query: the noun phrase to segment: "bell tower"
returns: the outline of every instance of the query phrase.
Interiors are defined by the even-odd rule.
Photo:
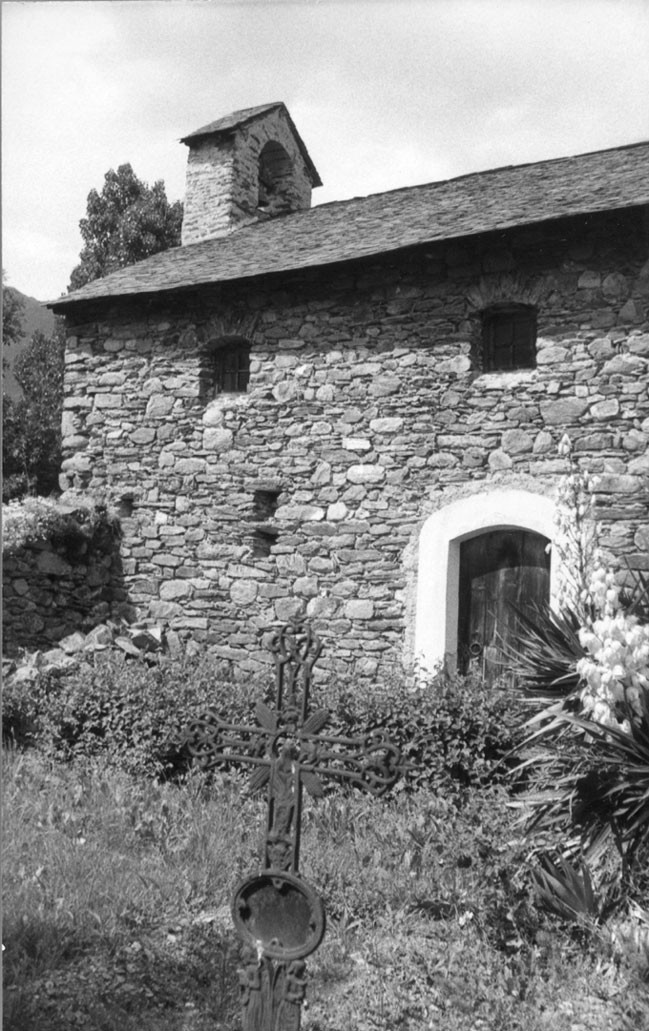
[[[225,235],[248,223],[310,208],[312,188],[323,184],[284,103],[278,102],[236,112],[196,130],[180,140],[189,147],[182,238],[182,246]]]

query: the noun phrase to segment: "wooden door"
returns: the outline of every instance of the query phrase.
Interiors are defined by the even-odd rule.
[[[477,668],[490,683],[504,671],[507,661],[503,653],[516,648],[518,633],[518,617],[516,609],[528,609],[531,603],[541,604],[549,601],[550,570],[549,539],[530,531],[505,529],[490,531],[462,542],[460,546],[459,613],[458,630],[458,668],[463,672]]]

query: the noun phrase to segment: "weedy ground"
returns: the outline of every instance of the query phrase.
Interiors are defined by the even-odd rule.
[[[459,807],[423,791],[377,800],[340,792],[305,807],[301,871],[323,896],[329,922],[324,943],[308,961],[309,981],[302,1031],[424,1031],[638,1031],[649,1028],[649,951],[643,935],[626,920],[602,930],[574,929],[538,912],[527,877],[526,850],[502,790],[473,789]],[[236,882],[256,868],[265,802],[245,796],[245,782],[220,779],[208,786],[198,774],[175,784],[161,784],[90,763],[57,764],[32,751],[9,750],[3,755],[4,1030],[11,1031],[235,1031],[240,1026],[237,970],[244,958],[229,916],[229,899]]]

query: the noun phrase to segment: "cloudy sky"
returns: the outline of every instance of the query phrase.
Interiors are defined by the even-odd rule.
[[[2,103],[3,264],[10,284],[42,301],[64,293],[82,244],[78,229],[90,188],[101,189],[106,171],[128,161],[144,181],[165,180],[169,200],[183,198],[186,150],[177,140],[195,128],[237,109],[284,99],[325,185],[314,193],[314,204],[442,179],[483,169],[602,149],[649,138],[649,0],[178,0],[98,0],[15,2],[2,2]]]

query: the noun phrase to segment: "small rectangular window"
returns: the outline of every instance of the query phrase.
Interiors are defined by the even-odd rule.
[[[248,387],[250,371],[250,350],[247,344],[243,343],[216,349],[213,353],[214,371],[214,394],[229,393],[245,393]]]
[[[514,370],[536,367],[536,312],[532,307],[520,306],[492,309],[483,313],[482,332],[482,346],[483,368],[485,372]]]

